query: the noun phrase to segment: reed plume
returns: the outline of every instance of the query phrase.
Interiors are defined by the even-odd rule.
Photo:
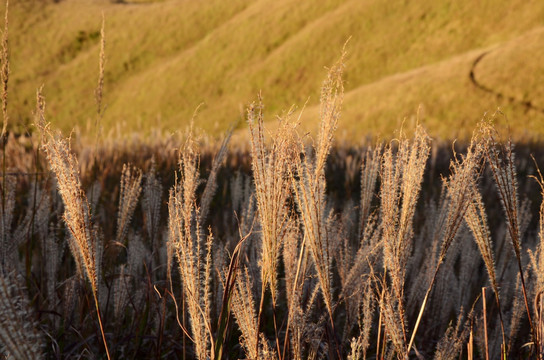
[[[351,351],[347,359],[357,360],[360,359],[366,359],[366,355],[370,345],[372,325],[375,308],[375,302],[376,300],[374,292],[372,288],[372,278],[368,277],[363,286],[362,285],[363,291],[361,306],[361,313],[359,319],[359,333],[358,337],[351,340]]]
[[[464,218],[466,212],[472,202],[473,191],[473,187],[479,179],[484,152],[484,146],[481,140],[473,136],[471,143],[465,155],[451,161],[450,165],[451,173],[448,179],[444,181],[443,186],[444,196],[439,210],[437,219],[435,223],[432,243],[441,242],[440,249],[437,261],[433,275],[426,292],[408,345],[408,353],[414,342],[417,331],[431,291],[437,278],[438,272]]]
[[[407,342],[405,331],[404,286],[406,274],[406,267],[412,244],[413,233],[412,222],[423,178],[423,174],[430,149],[429,139],[423,128],[418,124],[413,142],[403,139],[399,140],[397,153],[393,155],[393,149],[391,145],[384,151],[381,170],[381,188],[380,192],[381,202],[380,213],[382,224],[382,231],[384,258],[384,265],[391,280],[392,297],[383,304],[391,307],[394,303],[397,308],[396,312],[400,321],[394,323],[390,326],[398,327],[403,331],[395,330],[403,335],[402,345]],[[395,346],[401,346],[398,340]]]
[[[258,325],[258,319],[253,295],[251,279],[246,267],[244,270],[238,269],[238,276],[236,281],[231,305],[232,311],[235,317],[241,332],[240,343],[244,349],[246,356],[250,359],[275,359],[276,355],[270,347],[263,334],[259,332]]]
[[[334,134],[340,114],[341,105],[343,100],[343,91],[342,74],[344,66],[344,59],[345,53],[343,53],[339,61],[332,66],[322,87],[320,112],[321,124],[316,147],[313,149],[315,154],[307,153],[301,140],[299,140],[299,150],[300,156],[295,156],[290,170],[295,198],[301,216],[304,229],[304,243],[308,244],[319,281],[322,295],[333,327],[333,308],[331,268],[332,254],[331,234],[329,234],[326,225],[325,170],[326,160],[331,148]]]
[[[495,263],[491,240],[491,236],[487,222],[487,218],[481,194],[475,185],[473,185],[472,192],[473,192],[472,201],[465,214],[465,219],[474,237],[476,244],[477,244],[485,264],[487,270],[498,308],[501,327],[503,350],[504,352],[506,345],[504,326],[502,316],[502,312],[500,303],[499,290],[495,268]]]
[[[210,310],[211,252],[213,240],[211,233],[207,236],[203,234],[200,226],[199,213],[195,196],[197,188],[200,182],[199,175],[199,157],[196,145],[190,133],[181,154],[179,166],[180,178],[170,191],[169,202],[169,241],[178,261],[183,290],[191,323],[192,337],[194,341],[197,358],[203,360],[208,358],[213,351],[211,345],[213,340],[210,331]]]
[[[70,248],[79,269],[84,271],[90,283],[94,299],[104,344],[108,358],[110,358],[101,319],[98,301],[99,277],[102,251],[102,245],[98,236],[99,231],[97,227],[92,224],[89,204],[82,188],[79,176],[79,166],[75,155],[71,153],[70,145],[67,140],[53,133],[45,119],[45,101],[39,89],[37,95],[37,108],[36,115],[37,125],[42,134],[43,145],[51,170],[56,175],[58,189],[65,207],[64,214],[64,220],[70,233],[69,242]]]
[[[535,253],[530,251],[531,264],[534,276],[534,302],[535,322],[536,326],[535,331],[535,335],[537,338],[540,345],[536,350],[541,357],[544,352],[544,301],[543,297],[544,293],[544,178],[537,166],[538,174],[538,178],[534,177],[539,185],[542,199],[539,210],[538,245]]]
[[[120,186],[119,205],[117,223],[116,241],[119,243],[126,243],[125,241],[130,223],[138,201],[142,188],[141,186],[142,174],[140,170],[124,163],[122,172]]]
[[[275,303],[277,288],[277,270],[280,252],[285,232],[288,215],[286,207],[287,198],[290,194],[287,167],[293,156],[292,126],[289,120],[289,115],[281,121],[280,127],[272,140],[271,146],[267,149],[264,136],[263,113],[263,104],[259,95],[259,102],[251,105],[248,110],[248,121],[251,138],[251,145],[252,165],[255,187],[255,192],[261,229],[262,247],[261,274],[263,293],[269,285]]]
[[[516,167],[514,162],[515,157],[513,149],[514,147],[510,139],[505,143],[501,143],[497,141],[498,133],[489,120],[482,125],[482,132],[483,136],[486,140],[485,149],[486,158],[489,164],[506,218],[509,237],[515,254],[518,266],[527,314],[538,358],[542,359],[542,353],[540,350],[540,340],[536,332],[529,306],[529,302],[523,269],[521,255],[522,246],[521,248],[522,235],[519,217],[520,212]]]

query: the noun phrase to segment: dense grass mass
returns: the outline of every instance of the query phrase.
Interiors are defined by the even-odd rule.
[[[44,83],[53,125],[69,132],[76,126],[86,129],[88,123],[93,121],[95,79],[98,67],[99,37],[102,11],[106,17],[107,55],[105,82],[107,108],[103,121],[106,132],[120,126],[126,131],[160,129],[174,131],[190,119],[195,108],[201,103],[199,126],[217,135],[241,118],[249,99],[262,89],[266,103],[265,115],[269,118],[288,109],[294,104],[300,107],[308,100],[307,126],[315,128],[320,82],[325,73],[322,65],[332,63],[337,55],[331,49],[338,49],[351,37],[347,62],[345,114],[338,135],[356,141],[370,132],[383,137],[390,137],[405,118],[411,118],[422,105],[421,118],[431,136],[447,139],[462,137],[467,140],[483,112],[494,112],[499,106],[513,124],[523,121],[524,127],[511,126],[515,139],[532,140],[544,133],[544,101],[540,76],[544,3],[537,1],[391,1],[387,2],[330,0],[311,3],[289,0],[273,1],[147,1],[63,0],[58,2],[26,0],[13,3],[10,15],[11,29],[13,90],[11,94],[12,116],[20,124],[32,122],[29,107],[34,101],[35,89]],[[474,84],[470,76],[472,69],[476,79],[485,89]],[[486,55],[474,66],[482,53]]]
[[[513,144],[498,133],[491,118],[480,121],[469,144],[444,147],[434,143],[420,124],[391,141],[358,148],[332,147],[344,100],[344,53],[329,70],[321,89],[320,127],[315,139],[301,131],[297,113],[286,113],[273,133],[264,128],[264,103],[260,96],[247,110],[249,150],[236,145],[229,150],[230,131],[221,144],[207,143],[190,126],[181,138],[157,138],[143,143],[136,137],[122,145],[103,142],[72,147],[69,141],[50,127],[45,99],[38,90],[35,120],[40,138],[6,137],[3,163],[0,264],[0,350],[16,358],[160,358],[343,359],[433,357],[438,359],[526,357],[542,359],[544,321],[542,315],[544,219],[544,180],[536,165],[544,163],[542,148],[521,147],[515,157]]]
[[[0,207],[0,357],[19,359],[240,359],[469,359],[544,358],[544,178],[539,169],[544,166],[542,89],[537,77],[543,69],[525,55],[542,53],[544,5],[536,2],[474,2],[470,3],[341,1],[305,2],[221,1],[25,1],[10,7],[0,39],[0,104],[2,109]],[[483,117],[474,115],[491,104],[504,107]],[[329,48],[334,43],[345,44],[339,60]],[[58,130],[74,127],[81,129],[71,138]],[[488,23],[471,15],[491,10]],[[245,125],[228,126],[236,117],[242,117]],[[526,119],[523,127],[511,119]],[[307,104],[302,111],[290,104]],[[332,64],[325,72],[319,64]]]

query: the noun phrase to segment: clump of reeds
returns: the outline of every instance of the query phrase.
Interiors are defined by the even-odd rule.
[[[304,245],[308,246],[318,278],[321,291],[331,324],[334,329],[333,315],[334,303],[332,295],[332,280],[331,275],[333,236],[327,229],[326,195],[325,166],[332,144],[334,133],[339,119],[343,96],[343,85],[342,74],[344,66],[344,53],[339,61],[330,68],[326,79],[322,87],[321,95],[320,120],[320,129],[316,145],[312,152],[307,152],[302,139],[299,140],[298,151],[301,155],[293,157],[293,164],[291,168],[291,176],[295,198],[301,217],[304,230]]]
[[[213,236],[210,229],[207,236],[202,228],[203,220],[201,216],[202,212],[206,213],[213,195],[218,168],[221,164],[224,156],[228,140],[223,143],[214,162],[211,174],[208,179],[200,207],[196,206],[196,192],[201,181],[199,174],[199,153],[191,130],[184,146],[180,151],[179,166],[179,179],[170,191],[168,207],[169,207],[169,230],[168,239],[170,251],[175,254],[179,265],[179,270],[183,288],[183,295],[186,300],[189,317],[191,322],[192,340],[195,345],[196,354],[199,359],[205,359],[215,352],[211,327],[211,310],[212,252]]]
[[[263,103],[259,97],[259,102],[250,106],[248,110],[248,121],[251,137],[252,166],[261,233],[262,246],[261,267],[262,271],[261,277],[263,293],[269,285],[275,303],[276,296],[278,264],[280,252],[288,218],[288,211],[286,207],[287,198],[290,194],[290,190],[288,174],[288,165],[293,157],[293,130],[288,117],[282,120],[276,135],[272,137],[272,145],[267,149],[264,135],[263,112]]]
[[[472,202],[474,185],[479,178],[484,148],[480,140],[473,137],[465,155],[461,156],[461,159],[456,158],[450,163],[451,173],[448,179],[444,180],[443,188],[444,194],[439,208],[432,235],[433,239],[432,243],[441,243],[437,262],[434,267],[434,273],[429,284],[422,303],[408,346],[408,353],[414,342],[417,331],[430,294],[435,282],[440,268],[464,218],[466,212]]]
[[[381,201],[380,212],[382,224],[382,233],[384,266],[387,274],[391,280],[391,290],[384,286],[382,299],[380,306],[385,315],[386,327],[389,327],[388,334],[392,337],[395,347],[402,355],[407,342],[405,326],[406,322],[404,304],[405,300],[404,289],[407,263],[412,245],[413,231],[412,224],[426,163],[430,150],[429,138],[421,126],[418,126],[413,142],[403,139],[399,140],[397,153],[393,154],[393,149],[391,145],[384,151],[381,170],[381,188],[380,193]],[[399,317],[393,321],[392,315]]]

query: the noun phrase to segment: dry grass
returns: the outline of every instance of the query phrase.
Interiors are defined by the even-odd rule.
[[[542,278],[544,203],[540,198],[539,228],[528,219],[536,207],[519,200],[520,193],[533,200],[536,185],[519,176],[520,172],[538,174],[530,162],[516,162],[512,143],[499,141],[495,127],[485,120],[467,148],[457,152],[435,146],[422,125],[415,125],[412,137],[402,133],[396,140],[359,149],[333,147],[344,99],[344,52],[329,70],[321,89],[318,133],[315,139],[301,132],[292,110],[282,116],[277,132],[267,140],[261,96],[247,111],[251,143],[248,151],[228,148],[231,131],[219,145],[212,145],[196,135],[192,125],[181,141],[173,137],[146,143],[134,139],[119,146],[104,144],[75,152],[68,140],[52,130],[46,120],[45,101],[39,89],[37,98],[36,123],[42,139],[28,145],[35,167],[30,177],[20,159],[6,154],[18,143],[10,136],[4,146],[1,219],[0,350],[16,358],[54,357],[163,358],[339,359],[433,357],[446,360],[462,357],[542,357]],[[496,301],[486,302],[483,288],[489,280]],[[104,111],[97,92],[98,116]],[[163,198],[163,189],[169,187],[168,199]],[[66,243],[72,257],[63,254]],[[18,279],[27,282],[24,292]]]
[[[361,151],[361,174],[361,195],[356,190],[343,199],[336,191],[338,185],[326,180],[341,175],[349,178],[353,166],[331,146],[332,137],[319,135],[314,149],[297,136],[296,129],[288,120],[268,144],[258,104],[247,115],[252,120],[254,143],[251,153],[234,155],[226,149],[226,141],[212,153],[201,148],[194,134],[189,133],[179,151],[177,176],[172,176],[169,164],[116,155],[119,171],[106,166],[102,177],[83,181],[95,190],[96,197],[90,206],[78,175],[80,166],[66,139],[57,136],[44,125],[45,107],[40,96],[38,112],[49,165],[56,177],[57,195],[50,181],[39,184],[35,201],[28,201],[30,215],[18,216],[19,190],[15,182],[7,180],[3,231],[11,242],[3,245],[3,263],[24,276],[26,266],[38,275],[38,283],[29,285],[29,293],[38,300],[30,306],[37,310],[50,309],[63,316],[42,316],[39,320],[40,341],[48,343],[47,354],[68,355],[105,352],[96,337],[79,344],[75,332],[59,338],[58,330],[69,325],[82,334],[96,334],[96,321],[86,321],[90,307],[84,298],[97,293],[96,309],[112,315],[102,317],[104,335],[114,357],[141,356],[208,358],[216,356],[289,359],[318,358],[357,358],[423,356],[450,359],[468,355],[467,344],[471,342],[478,357],[536,353],[536,347],[522,345],[532,338],[525,310],[516,258],[509,262],[507,254],[513,243],[497,203],[493,205],[493,173],[484,170],[488,137],[478,136],[467,149],[453,155],[448,176],[437,182],[436,173],[447,175],[447,162],[429,161],[430,142],[423,128],[417,128],[413,139],[407,138]],[[529,234],[519,244],[529,303],[537,302],[531,315],[535,324],[540,324],[540,233],[525,230],[531,223],[518,221],[520,234]],[[326,80],[324,102],[337,103],[341,98],[341,82]],[[483,304],[479,298],[488,278],[496,300],[485,304],[487,328],[482,325]],[[324,105],[325,132],[333,131],[337,108]],[[510,190],[529,189],[526,179],[506,180]],[[66,239],[74,260],[62,255],[61,239]],[[173,184],[166,209],[162,188]],[[506,172],[509,161],[496,162],[496,172]],[[10,246],[34,256],[11,256]],[[108,212],[117,213],[117,225],[108,223]],[[72,276],[78,273],[89,280],[90,288]],[[517,212],[526,217],[532,209],[523,204]],[[112,193],[119,197],[119,207],[109,203]],[[120,166],[130,160],[142,169]],[[59,258],[41,264],[32,258]],[[233,169],[245,169],[254,174],[252,178]],[[535,325],[536,336],[540,336],[540,325]],[[530,161],[521,166],[527,173]],[[430,163],[437,168],[427,173]],[[531,269],[524,268],[531,257]],[[117,251],[101,251],[101,246]],[[461,309],[471,309],[467,317]],[[458,319],[452,326],[451,315]]]

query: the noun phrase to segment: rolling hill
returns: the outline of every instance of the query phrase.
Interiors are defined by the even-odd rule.
[[[224,131],[230,124],[241,119],[246,105],[262,90],[269,120],[291,107],[308,105],[303,114],[304,126],[311,129],[318,116],[319,89],[328,65],[335,61],[348,37],[345,79],[345,106],[337,135],[354,142],[371,134],[389,137],[404,122],[413,122],[419,109],[421,120],[433,136],[446,139],[468,137],[484,113],[494,113],[499,107],[508,120],[512,133],[518,140],[542,140],[544,133],[544,66],[541,61],[544,50],[544,1],[432,1],[325,0],[317,2],[288,0],[268,1],[233,0],[229,1],[211,0],[202,1],[180,0],[121,2],[98,0],[24,0],[10,5],[9,17],[11,56],[10,100],[11,126],[31,123],[36,88],[43,84],[48,106],[48,116],[53,125],[68,132],[75,127],[87,129],[97,118],[94,92],[98,79],[101,20],[104,12],[106,34],[105,113],[101,122],[105,130],[148,131],[154,127],[173,132],[186,125],[199,105],[197,125],[214,134]]]

